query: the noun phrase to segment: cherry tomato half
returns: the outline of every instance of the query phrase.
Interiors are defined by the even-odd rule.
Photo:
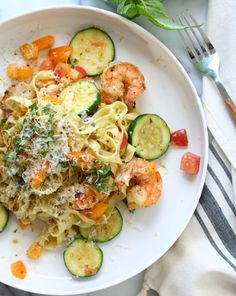
[[[177,146],[183,147],[187,147],[188,145],[188,139],[186,129],[181,129],[176,131],[171,134],[171,144]]]
[[[50,60],[46,60],[42,62],[40,66],[40,71],[47,70],[54,70],[55,66],[54,62]]]
[[[199,156],[194,154],[190,152],[188,152],[183,155],[181,160],[180,169],[188,174],[195,175],[198,173],[200,165],[200,158]]]
[[[125,150],[128,144],[128,139],[126,135],[124,133],[123,137],[120,147],[121,150]]]
[[[65,63],[58,63],[55,68],[54,72],[56,77],[56,81],[59,82],[62,77],[66,77],[69,72],[70,72],[71,68],[69,64]]]
[[[56,63],[57,63],[61,62],[66,63],[68,59],[72,52],[72,47],[68,46],[61,46],[56,48],[50,49],[50,50],[48,54],[48,58]]]

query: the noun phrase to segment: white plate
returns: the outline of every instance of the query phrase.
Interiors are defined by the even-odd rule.
[[[30,243],[36,239],[36,234],[29,229],[13,233],[17,226],[15,219],[11,217],[8,227],[0,237],[0,276],[1,282],[17,288],[36,293],[64,295],[85,293],[94,291],[108,287],[130,278],[150,265],[164,254],[181,234],[189,221],[197,205],[204,182],[207,164],[207,130],[200,101],[194,88],[188,76],[177,60],[163,44],[146,31],[137,25],[119,16],[103,10],[75,6],[77,7],[62,7],[42,10],[20,16],[2,23],[0,29],[1,57],[1,76],[5,71],[7,64],[20,58],[14,55],[14,51],[21,44],[47,34],[54,34],[58,46],[69,42],[74,33],[84,27],[96,25],[108,32],[114,40],[116,48],[116,59],[131,62],[139,66],[146,79],[147,90],[143,96],[138,99],[138,109],[141,113],[148,112],[157,113],[165,119],[172,130],[187,128],[189,139],[189,147],[185,149],[170,148],[167,154],[157,162],[167,167],[161,170],[164,183],[164,187],[161,199],[157,205],[150,208],[137,210],[134,214],[129,213],[124,206],[120,206],[124,219],[124,225],[122,233],[112,241],[100,245],[104,253],[104,262],[102,268],[97,276],[86,279],[76,280],[69,275],[63,263],[62,248],[46,254],[38,261],[32,262],[26,258],[25,251]],[[201,156],[201,165],[199,174],[192,178],[186,176],[178,169],[181,157],[185,151],[191,151]],[[27,264],[28,276],[22,281],[14,278],[10,271],[10,263],[19,259],[23,260]],[[13,239],[19,239],[18,245],[13,243]]]

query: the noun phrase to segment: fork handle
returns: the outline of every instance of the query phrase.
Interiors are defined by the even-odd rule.
[[[221,81],[217,79],[214,79],[215,83],[221,95],[224,100],[226,106],[231,116],[235,123],[236,123],[236,106],[235,104],[228,93]]]

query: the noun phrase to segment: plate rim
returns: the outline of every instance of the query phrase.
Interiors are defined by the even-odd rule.
[[[208,148],[209,146],[207,124],[202,104],[195,87],[186,71],[180,62],[170,50],[158,38],[136,23],[121,16],[113,12],[103,9],[85,5],[54,5],[52,6],[30,10],[5,19],[0,21],[0,26],[10,23],[27,16],[48,11],[70,9],[89,11],[102,14],[116,19],[125,25],[132,28],[137,32],[137,31],[146,36],[154,42],[158,44],[173,62],[174,62],[191,89],[199,111],[203,130],[203,137],[205,143],[203,153],[204,157],[202,170],[202,174],[195,200],[186,220],[184,225],[177,235],[169,244],[168,248],[164,251],[160,253],[161,255],[157,257],[153,256],[149,260],[142,264],[132,272],[120,276],[119,279],[115,279],[107,283],[101,284],[97,287],[93,288],[92,286],[82,291],[78,290],[71,292],[57,292],[57,295],[77,295],[99,291],[119,284],[133,277],[153,264],[165,254],[179,238],[186,228],[190,221],[199,202],[205,181],[206,177],[209,152]],[[40,294],[55,295],[52,291],[32,289],[33,287],[26,290],[22,288],[20,283],[16,283],[6,280],[1,280],[2,283],[11,287],[27,292]]]

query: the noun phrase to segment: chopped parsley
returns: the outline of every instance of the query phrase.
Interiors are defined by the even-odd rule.
[[[36,103],[35,103],[29,107],[29,111],[26,115],[23,122],[19,136],[15,139],[8,149],[6,153],[3,155],[3,159],[6,163],[10,163],[15,162],[18,153],[22,151],[31,151],[32,145],[39,154],[45,155],[48,149],[48,144],[54,141],[54,131],[53,120],[55,114],[51,113],[50,104],[40,109]]]
[[[95,161],[94,159],[95,168],[83,170],[86,178],[86,180],[89,184],[93,185],[96,190],[101,193],[104,193],[108,195],[114,190],[114,182],[112,178],[114,176],[111,170],[111,166],[109,165],[104,164],[101,160],[96,159]]]
[[[8,119],[1,119],[0,122],[0,127],[3,127],[5,124],[7,120]]]
[[[7,151],[5,152],[7,153],[4,153],[2,158],[4,162],[13,163],[15,161],[16,157],[17,156],[16,151],[9,150]]]

